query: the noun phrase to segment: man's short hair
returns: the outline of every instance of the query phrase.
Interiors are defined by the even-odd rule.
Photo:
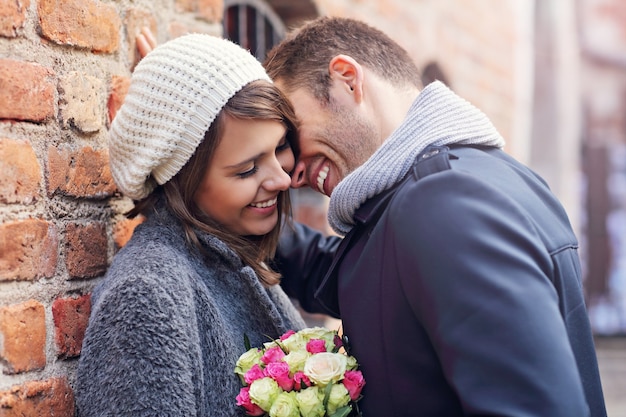
[[[330,78],[328,67],[331,59],[340,54],[351,56],[360,64],[394,85],[401,86],[409,84],[421,89],[422,85],[418,68],[405,49],[383,32],[363,22],[354,19],[334,17],[321,17],[307,23],[288,34],[286,38],[270,51],[264,63],[265,68],[272,79],[280,81],[288,92],[304,87],[323,103],[328,103],[329,97]]]

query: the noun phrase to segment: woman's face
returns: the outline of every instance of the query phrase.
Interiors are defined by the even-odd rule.
[[[238,119],[225,115],[223,135],[211,161],[195,195],[194,200],[200,209],[234,233],[241,235],[263,235],[269,233],[275,226],[278,221],[277,201],[279,193],[288,189],[291,181],[288,173],[294,169],[295,159],[290,146],[286,139],[286,129],[283,124],[272,120],[260,120]]]

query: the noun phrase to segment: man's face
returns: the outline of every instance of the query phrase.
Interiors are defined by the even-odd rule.
[[[296,166],[293,172],[291,186],[297,188],[308,186],[317,191],[329,196],[340,181],[369,158],[377,148],[377,135],[372,123],[364,115],[361,109],[356,104],[339,100],[334,97],[331,89],[331,97],[329,105],[323,105],[310,93],[301,88],[287,94],[293,105],[300,122],[299,135],[299,151]],[[280,82],[275,83],[281,88]]]

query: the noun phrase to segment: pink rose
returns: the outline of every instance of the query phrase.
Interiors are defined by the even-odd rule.
[[[261,358],[261,361],[266,364],[272,363],[273,362],[277,362],[281,361],[285,354],[279,346],[275,346],[268,349],[267,349]]]
[[[287,363],[283,362],[272,362],[267,365],[265,370],[267,375],[275,380],[281,388],[285,391],[291,391],[294,385],[294,381],[289,375],[289,367]]]
[[[252,402],[249,395],[249,387],[242,387],[240,393],[236,396],[237,404],[238,406],[242,406],[245,410],[246,414],[250,416],[262,416],[265,412],[260,407]]]
[[[280,337],[280,341],[283,341],[287,339],[294,334],[296,334],[296,332],[292,330],[289,330]]]
[[[312,354],[326,352],[326,348],[325,341],[321,339],[311,339],[306,345],[306,350],[310,353]]]
[[[254,381],[258,379],[262,378],[266,376],[264,371],[258,364],[254,364],[244,375],[244,379],[245,381],[248,385],[250,384]]]
[[[293,379],[294,381],[294,385],[295,389],[299,391],[308,387],[312,386],[312,384],[309,378],[301,371],[297,371],[294,375]]]
[[[361,372],[362,371],[346,371],[344,375],[343,383],[349,393],[351,400],[354,401],[359,398],[362,389],[365,384],[365,381]]]

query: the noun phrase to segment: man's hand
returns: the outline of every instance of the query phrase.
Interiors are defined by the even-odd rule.
[[[155,37],[149,27],[146,26],[141,29],[141,31],[136,38],[136,42],[137,48],[141,58],[145,57],[145,56],[157,46],[157,42]]]

